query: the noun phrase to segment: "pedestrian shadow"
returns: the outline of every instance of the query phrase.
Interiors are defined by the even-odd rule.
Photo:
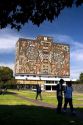
[[[67,125],[71,124],[75,125],[79,125],[83,124],[83,121],[78,118],[79,117],[74,116],[61,114],[57,114],[55,111],[55,109],[39,106],[29,105],[0,105],[0,124],[3,125],[13,125],[11,124],[18,125],[44,125],[42,124],[49,125],[65,125],[63,124]],[[82,111],[83,111],[82,107],[81,109],[78,109]]]
[[[0,93],[0,95],[8,95],[12,94],[15,95],[16,93],[15,92],[11,92],[6,90],[7,91],[1,90]]]

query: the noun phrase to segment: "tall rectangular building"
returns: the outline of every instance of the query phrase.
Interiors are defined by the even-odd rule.
[[[69,78],[70,76],[70,49],[69,45],[60,43],[54,42],[52,37],[43,36],[39,36],[35,39],[27,39],[21,38],[17,41],[16,46],[16,58],[15,71],[15,75],[24,75],[31,76],[48,77],[52,77]]]

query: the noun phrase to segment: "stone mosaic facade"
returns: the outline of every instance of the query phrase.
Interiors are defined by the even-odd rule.
[[[70,49],[69,45],[53,42],[53,39],[50,37],[42,36],[38,36],[35,40],[29,39],[25,39],[21,38],[17,41],[16,46],[16,59],[15,70],[15,74],[22,74],[33,75],[37,76],[37,75],[41,76],[43,75],[57,77],[69,77],[70,75]]]

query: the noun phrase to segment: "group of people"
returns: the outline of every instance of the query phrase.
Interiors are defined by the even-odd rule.
[[[57,99],[58,103],[57,108],[57,113],[61,113],[62,111],[63,97],[63,93],[64,95],[64,102],[63,111],[66,112],[67,106],[69,104],[71,112],[73,115],[75,112],[73,107],[72,98],[72,91],[73,93],[72,82],[71,81],[67,81],[66,84],[66,86],[63,86],[64,80],[62,79],[60,79],[59,83],[56,87],[57,95]]]
[[[73,93],[72,82],[71,81],[67,81],[66,84],[66,86],[62,85],[64,84],[64,80],[62,79],[60,79],[59,84],[56,85],[56,89],[57,103],[58,101],[57,108],[57,113],[61,113],[62,111],[66,112],[67,108],[68,103],[69,104],[72,115],[73,114],[75,113],[73,106],[72,99],[72,91]],[[36,89],[36,101],[39,95],[40,97],[41,101],[42,100],[41,91],[42,93],[41,86],[42,85],[37,84]],[[64,101],[64,105],[62,109],[63,99]],[[64,96],[64,99],[63,98]]]

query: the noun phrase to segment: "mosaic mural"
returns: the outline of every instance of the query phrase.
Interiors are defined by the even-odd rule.
[[[36,75],[43,75],[59,77],[69,77],[70,75],[70,49],[69,45],[55,42],[53,40],[51,37],[42,36],[38,36],[35,40],[27,39],[20,38],[17,42],[16,45],[16,56],[15,73],[18,74],[24,74],[31,75],[29,74]]]

